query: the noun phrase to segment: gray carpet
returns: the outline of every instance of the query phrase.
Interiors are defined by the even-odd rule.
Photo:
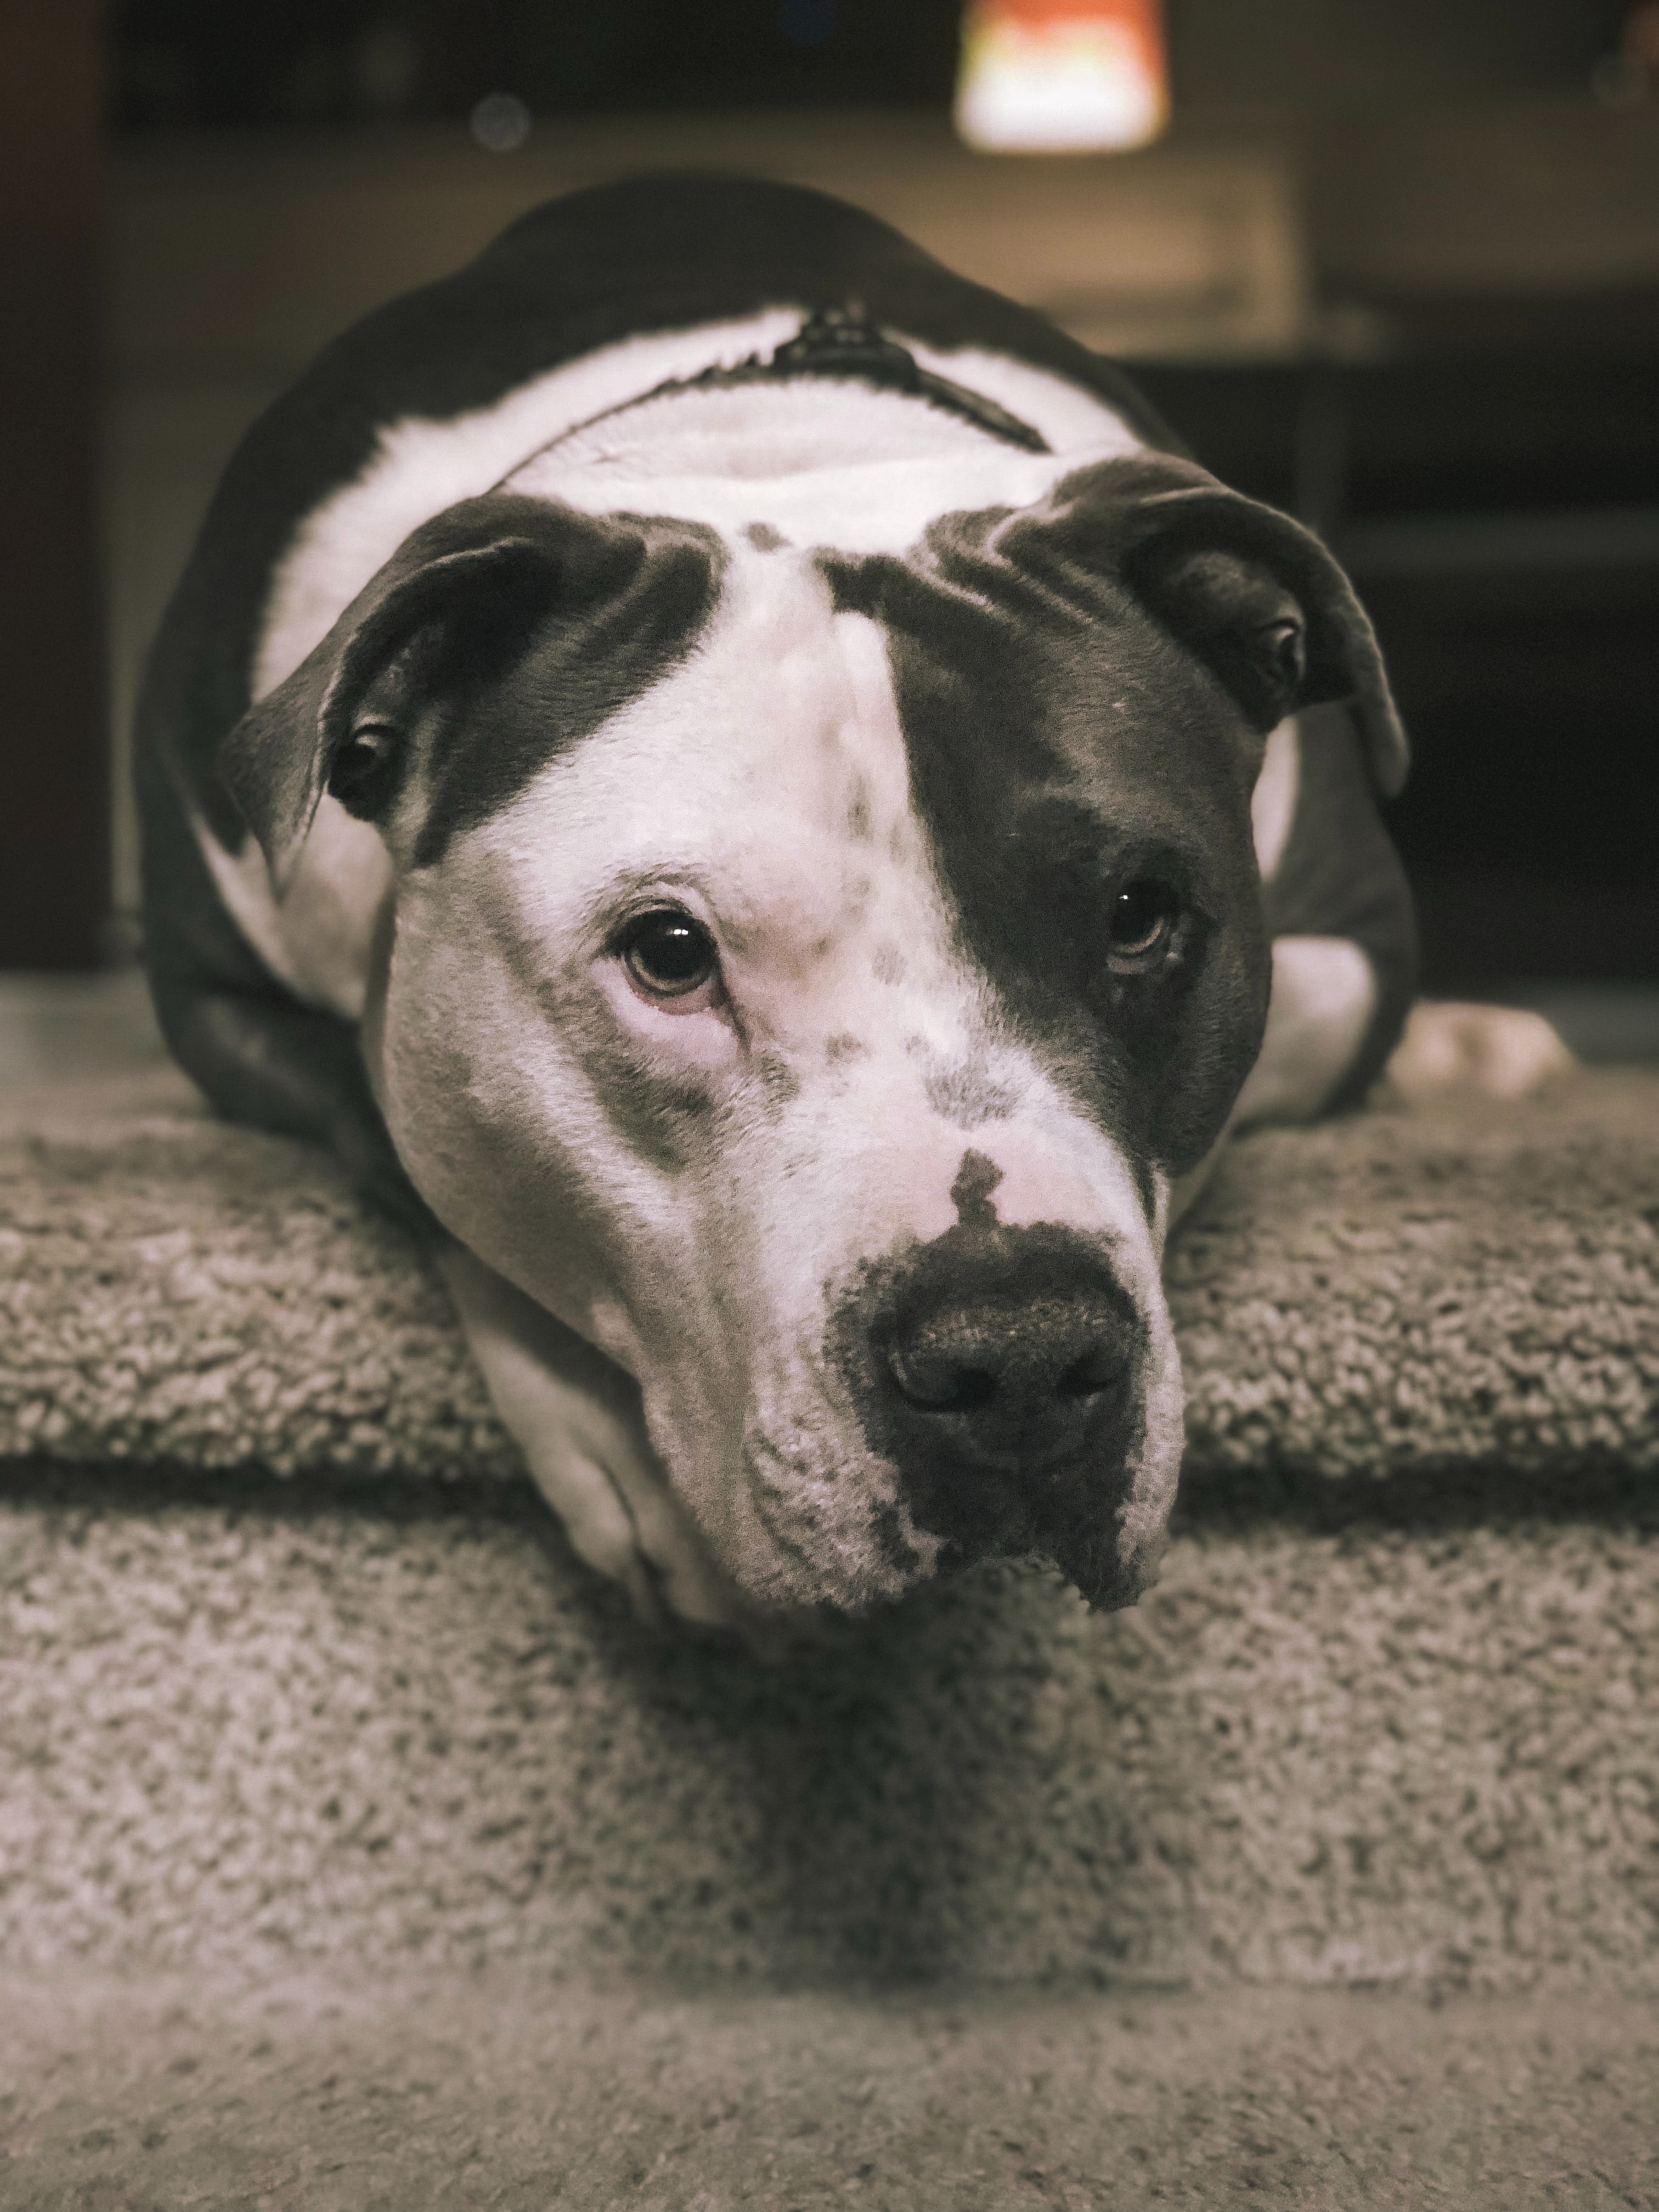
[[[235,1991],[195,1978],[134,1986],[90,1975],[13,1984],[9,2030],[0,2032],[0,2204],[8,2212],[1621,2212],[1659,2203],[1659,2015],[1626,2001],[1421,2001],[1322,1992],[1236,1991],[1218,1998],[918,1994],[883,2002],[859,1990],[788,1996],[545,1985],[523,1975],[370,1987],[316,1973]]]
[[[833,1984],[849,1977],[1078,1983],[1386,1982],[1430,1989],[1659,1990],[1659,1521],[1649,1485],[1504,1486],[1283,1486],[1243,1512],[1215,1499],[1190,1504],[1160,1584],[1133,1612],[1094,1618],[1050,1579],[1000,1570],[931,1591],[781,1666],[644,1636],[617,1595],[575,1565],[536,1500],[455,1486],[395,1500],[382,1485],[345,1501],[297,1483],[179,1485],[46,1469],[0,1486],[0,1958],[46,1972],[79,1960],[258,1977],[303,1959],[374,1972],[526,1963],[569,1974],[609,1966],[732,1983]]]
[[[177,1091],[80,1088],[42,1133],[7,1141],[0,1186],[0,1954],[48,1973],[76,1960],[260,1976],[283,1960],[647,1971],[772,1983],[951,1977],[1002,1982],[1377,1982],[1449,1989],[1659,1990],[1659,1504],[1654,1424],[1656,1080],[1602,1072],[1506,1112],[1390,1115],[1243,1144],[1170,1266],[1194,1395],[1193,1457],[1164,1582],[1133,1613],[1096,1619],[1048,1577],[1000,1569],[930,1592],[780,1667],[642,1636],[616,1595],[574,1563],[488,1413],[440,1298],[395,1232],[363,1218],[325,1162],[180,1110]]]
[[[1261,1132],[1237,1145],[1172,1253],[1168,1275],[1188,1385],[1191,1472],[1250,1474],[1285,1468],[1352,1479],[1502,1462],[1518,1473],[1564,1474],[1591,1460],[1659,1469],[1659,1075],[1588,1070],[1515,1107],[1449,1103],[1431,1112],[1374,1112],[1304,1132]],[[82,1119],[0,1143],[0,1461],[24,1456],[408,1478],[511,1478],[517,1457],[491,1414],[439,1289],[395,1230],[363,1214],[327,1160],[300,1146],[179,1109],[100,1114],[95,1091],[82,1094]]]
[[[1191,1456],[1164,1581],[1133,1613],[1098,1619],[1042,1574],[984,1570],[769,1668],[724,1650],[652,1641],[569,1553],[486,1409],[441,1300],[396,1234],[363,1218],[325,1162],[194,1113],[162,1069],[10,1102],[0,1153],[0,2201],[4,2212],[413,2212],[819,2208],[1448,2207],[1477,2212],[1659,2205],[1659,1483],[1654,1482],[1659,1081],[1587,1073],[1523,1107],[1389,1115],[1241,1146],[1170,1268],[1193,1399]]]

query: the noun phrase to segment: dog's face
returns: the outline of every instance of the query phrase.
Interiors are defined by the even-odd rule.
[[[660,519],[596,518],[507,495],[466,503],[417,532],[303,667],[238,728],[226,769],[278,872],[326,792],[384,839],[396,883],[375,957],[365,1047],[388,1126],[416,1187],[456,1236],[638,1377],[653,1443],[716,1558],[756,1604],[860,1606],[986,1553],[1044,1553],[1099,1605],[1131,1601],[1155,1567],[1182,1454],[1181,1376],[1158,1278],[1170,1182],[1209,1150],[1261,1044],[1269,975],[1249,816],[1265,732],[1304,699],[1376,687],[1364,620],[1313,541],[1181,463],[1112,463],[1061,485],[1039,508],[945,517],[906,557],[847,556]]]

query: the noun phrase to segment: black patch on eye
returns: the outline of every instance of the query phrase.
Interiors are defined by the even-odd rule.
[[[1009,1028],[1129,1158],[1149,1218],[1156,1205],[1156,1170],[1179,1174],[1210,1150],[1261,1044],[1270,967],[1249,816],[1249,720],[1205,661],[1162,625],[1097,545],[1073,544],[1042,514],[990,509],[941,518],[905,557],[819,556],[837,608],[864,613],[883,625],[908,753],[913,803],[955,914],[961,951],[989,978]],[[1144,878],[1171,885],[1182,909],[1167,957],[1114,963],[1109,954],[1114,898]]]
[[[617,516],[593,521],[558,588],[500,593],[452,628],[447,656],[432,680],[442,700],[433,747],[428,806],[413,856],[417,866],[436,863],[456,835],[483,823],[515,798],[544,767],[666,677],[693,649],[717,601],[725,557],[714,532],[673,519]]]

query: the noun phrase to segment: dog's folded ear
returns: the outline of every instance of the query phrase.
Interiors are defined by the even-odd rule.
[[[221,744],[218,770],[264,853],[276,886],[282,889],[326,790],[362,818],[379,818],[398,788],[400,740],[409,704],[462,684],[477,683],[526,650],[546,617],[563,617],[568,634],[605,629],[601,616],[635,614],[653,549],[652,525],[641,519],[589,516],[550,501],[495,492],[450,507],[414,532],[349,605],[304,662],[250,708]],[[682,544],[683,586],[654,621],[632,621],[636,659],[669,640],[707,600],[712,577],[706,550]],[[605,659],[605,639],[590,635],[586,659]]]
[[[1370,623],[1340,568],[1313,534],[1293,519],[1225,488],[1195,465],[1167,455],[1149,453],[1082,471],[1055,488],[1049,525],[1091,566],[1108,561],[1158,620],[1207,664],[1242,706],[1253,727],[1263,733],[1298,708],[1334,701],[1350,702],[1363,733],[1374,782],[1386,797],[1399,792],[1410,757]]]

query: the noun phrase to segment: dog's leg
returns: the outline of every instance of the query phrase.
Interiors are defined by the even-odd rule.
[[[1370,961],[1358,945],[1341,937],[1285,936],[1273,942],[1272,998],[1262,1049],[1218,1144],[1174,1185],[1169,1214],[1171,1231],[1196,1200],[1232,1133],[1254,1123],[1308,1121],[1318,1115],[1340,1087],[1364,1041],[1377,1004],[1377,986]]]
[[[1358,945],[1346,938],[1285,935],[1273,941],[1272,996],[1262,1049],[1235,1107],[1231,1126],[1237,1128],[1263,1121],[1295,1122],[1314,1119],[1336,1095],[1365,1040],[1377,1003],[1378,986],[1371,962]]]
[[[636,1384],[620,1368],[461,1246],[450,1243],[438,1259],[469,1343],[501,1417],[524,1453],[533,1478],[583,1560],[626,1588],[640,1615],[658,1625],[668,1615],[703,1626],[736,1626],[741,1607],[738,1595],[714,1565],[660,1470],[646,1434]]]
[[[355,1026],[328,1012],[252,990],[221,987],[181,987],[164,975],[153,981],[157,1011],[169,1045],[181,1066],[226,1117],[324,1146],[343,1164],[360,1194],[420,1237],[442,1234],[402,1169],[370,1091]]]
[[[1452,1002],[1421,1002],[1412,1009],[1401,1039],[1384,1071],[1389,1089],[1410,1103],[1426,1103],[1439,1096],[1461,1091],[1498,1099],[1516,1099],[1577,1065],[1571,1053],[1551,1024],[1540,1014],[1525,1009]]]

